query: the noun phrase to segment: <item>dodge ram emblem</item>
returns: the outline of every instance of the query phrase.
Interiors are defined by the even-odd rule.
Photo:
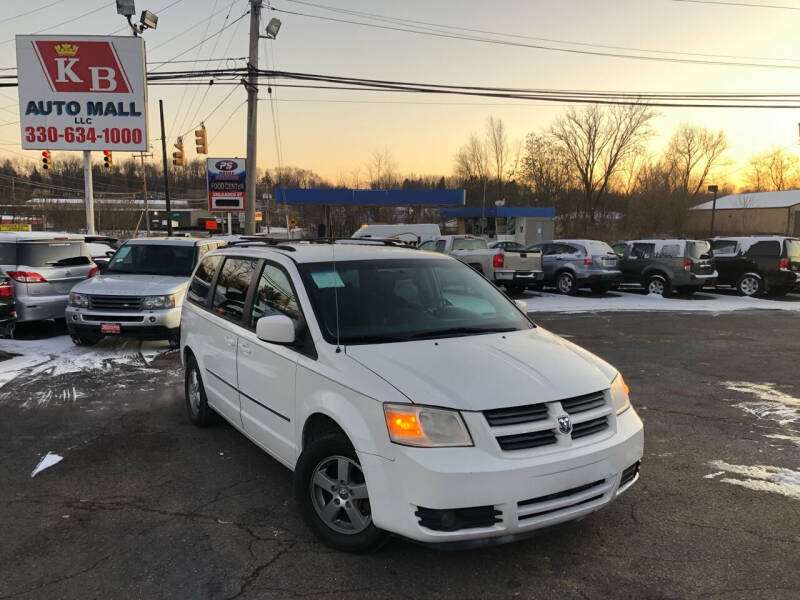
[[[564,434],[570,434],[572,430],[572,424],[569,415],[564,415],[557,418],[559,431]]]

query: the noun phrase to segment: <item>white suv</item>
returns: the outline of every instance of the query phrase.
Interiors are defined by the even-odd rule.
[[[636,481],[643,450],[643,424],[630,404],[627,387],[618,371],[600,358],[532,323],[525,312],[473,269],[442,254],[370,244],[341,244],[248,242],[209,253],[196,268],[183,309],[181,329],[187,408],[191,421],[201,427],[211,424],[218,414],[295,473],[295,497],[309,526],[328,545],[348,552],[375,549],[389,532],[427,544],[461,545],[511,541],[537,529],[586,516],[609,503]]]

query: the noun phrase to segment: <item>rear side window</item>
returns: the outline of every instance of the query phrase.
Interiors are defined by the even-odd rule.
[[[258,263],[256,260],[240,258],[227,258],[218,277],[213,299],[213,312],[233,321],[240,322],[243,316],[247,294],[252,277]]]
[[[12,243],[0,243],[0,265],[17,265],[16,248],[16,244]]]
[[[33,267],[42,267],[88,265],[91,261],[85,243],[81,241],[47,241],[45,242],[22,242],[18,244],[18,264]]]
[[[255,297],[253,301],[253,305],[250,326],[254,328],[261,317],[275,315],[285,315],[293,319],[298,319],[300,315],[297,300],[290,282],[285,273],[280,268],[266,263],[259,279]]]
[[[661,249],[659,256],[664,257],[678,257],[682,256],[681,245],[679,244],[664,244]]]
[[[187,296],[190,301],[201,305],[205,303],[208,296],[214,275],[222,259],[222,256],[212,256],[203,260],[200,264],[190,285]]]
[[[615,244],[613,247],[613,251],[621,258],[625,256],[627,252],[627,244],[621,243],[623,244]]]
[[[771,240],[769,241],[761,241],[757,242],[750,247],[747,252],[747,256],[752,257],[767,257],[778,258],[781,253],[781,247],[780,242]]]
[[[800,258],[800,240],[794,239],[788,239],[785,241],[786,249],[786,253],[787,257]]]
[[[610,246],[604,242],[600,241],[589,241],[587,244],[589,251],[589,253],[595,256],[599,255],[608,254],[613,254],[614,252]]]
[[[435,251],[438,252],[443,253],[445,250],[446,245],[446,241],[444,240],[437,240],[435,244]]]

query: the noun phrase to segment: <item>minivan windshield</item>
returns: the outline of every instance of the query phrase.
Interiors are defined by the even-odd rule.
[[[711,244],[706,241],[689,241],[687,244],[688,257],[695,259],[706,259],[711,257]]]
[[[299,268],[323,334],[329,342],[336,343],[338,322],[340,342],[346,344],[384,343],[524,330],[534,327],[512,302],[471,268],[455,260],[441,259],[391,259],[338,262],[335,266],[329,262],[300,264]]]
[[[103,272],[107,274],[133,274],[189,277],[192,272],[195,260],[195,247],[191,245],[147,244],[125,244],[118,250]]]
[[[66,241],[47,240],[49,241],[23,242],[18,244],[17,260],[19,265],[34,267],[61,267],[81,265],[87,265],[91,262],[84,241]]]

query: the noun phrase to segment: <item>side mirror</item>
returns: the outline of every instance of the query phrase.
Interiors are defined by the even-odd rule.
[[[296,338],[295,324],[293,320],[287,316],[283,315],[262,316],[257,322],[256,327],[256,335],[260,340],[271,343],[282,344],[290,344],[295,342]]]
[[[514,301],[517,306],[520,310],[526,314],[528,313],[528,305],[526,301],[524,300],[519,300],[519,299]]]

